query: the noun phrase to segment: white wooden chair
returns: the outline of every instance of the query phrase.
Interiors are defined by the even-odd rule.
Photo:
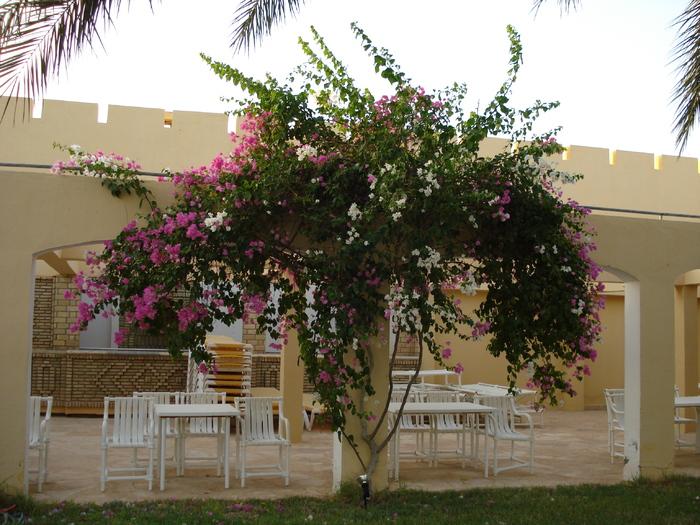
[[[431,456],[430,461],[431,466],[436,465],[439,459],[461,459],[463,469],[465,466],[467,454],[466,449],[466,434],[471,428],[468,424],[468,419],[464,419],[456,414],[435,414],[430,416],[430,452]],[[430,391],[421,396],[424,402],[458,402],[460,397],[457,392],[441,391]],[[456,436],[455,448],[451,450],[441,450],[439,444],[439,436],[442,434],[451,434]],[[472,439],[470,442],[472,453],[474,443]]]
[[[695,447],[695,441],[686,441],[682,439],[682,425],[691,424],[696,424],[696,419],[683,417],[680,409],[675,407],[674,416],[674,423],[676,426],[676,435],[675,444],[676,448],[687,447]],[[675,393],[675,397],[680,397],[680,390],[674,386]]]
[[[214,417],[194,417],[184,421],[179,421],[180,425],[175,431],[176,435],[176,459],[178,475],[183,476],[186,466],[217,466],[217,476],[221,475],[224,464],[229,459],[224,457],[224,432],[219,427],[219,419]],[[176,404],[214,404],[218,403],[226,404],[226,392],[190,392],[188,393],[178,393],[176,397]],[[200,438],[202,437],[216,438],[217,451],[215,456],[203,457],[187,457],[186,452],[186,438]]]
[[[42,492],[43,483],[47,481],[49,470],[48,462],[50,439],[50,426],[53,397],[45,397],[31,396],[29,399],[29,423],[28,444],[29,450],[38,450],[38,465],[37,469],[30,469],[28,473],[32,474],[37,473],[37,478],[38,492]],[[45,414],[42,417],[42,408]]]
[[[400,426],[394,435],[390,444],[389,477],[393,474],[395,479],[398,480],[399,470],[398,463],[401,458],[427,459],[431,462],[430,448],[426,449],[425,444],[425,436],[428,435],[430,445],[430,424],[426,415],[402,415],[397,422],[393,414],[389,422],[392,428],[397,424]],[[400,452],[400,435],[406,433],[415,435],[415,446],[413,451],[405,452]],[[391,402],[400,403],[403,401],[405,391],[392,392],[391,398]],[[420,401],[423,395],[422,393],[409,393],[407,402],[413,402]]]
[[[169,392],[133,392],[133,397],[149,398],[153,398],[153,404],[172,404],[176,403],[179,393]],[[165,423],[166,427],[166,438],[176,438],[174,429],[172,427],[170,419],[166,419]],[[133,459],[134,465],[140,462],[147,461],[147,459],[138,457],[138,448],[134,448],[133,455]],[[159,438],[160,425],[153,423],[154,438]],[[149,412],[149,419],[153,417],[152,412]],[[147,426],[147,432],[150,427],[150,420]]]
[[[624,389],[604,389],[608,422],[608,446],[612,464],[615,457],[624,457]],[[616,433],[622,433],[622,438],[616,437]]]
[[[152,490],[153,480],[154,448],[154,434],[152,413],[153,407],[153,398],[137,397],[118,397],[114,398],[106,397],[104,401],[104,413],[102,427],[102,444],[101,491],[105,491],[105,482],[119,479],[126,480],[144,479],[148,481],[149,490]],[[108,463],[108,450],[113,449],[132,449],[135,448],[145,448],[148,452],[148,458],[146,467],[140,467],[132,464],[131,468],[109,468]],[[132,474],[120,475],[114,475],[114,473],[130,472]],[[110,412],[114,413],[111,418]]]
[[[478,428],[478,432],[484,435],[485,439],[492,438],[494,443],[493,452],[493,472],[496,476],[501,471],[522,467],[529,467],[530,474],[534,474],[534,426],[530,414],[517,412],[514,398],[510,396],[475,396],[475,402],[494,408],[496,410],[485,418]],[[515,442],[521,442],[529,444],[528,460],[515,455]],[[510,455],[499,457],[499,441],[511,441]],[[529,433],[524,433],[516,430],[515,419],[516,415],[522,419],[520,424],[529,427]],[[499,466],[499,461],[510,461],[508,466]],[[480,461],[477,450],[477,462]],[[483,462],[488,462],[487,457]],[[489,465],[485,465],[486,471]]]
[[[283,397],[240,397],[235,399],[236,407],[241,411],[241,415],[237,420],[236,447],[236,477],[240,476],[241,482],[241,487],[245,487],[245,479],[249,477],[270,476],[282,476],[285,480],[285,485],[289,485],[290,471],[290,437],[289,420],[283,415]],[[247,448],[252,446],[267,446],[278,447],[278,460],[276,464],[256,465],[247,465]],[[277,414],[278,422],[276,429],[274,418]]]
[[[317,400],[315,394],[303,393],[303,407],[302,411],[303,423],[305,430],[310,431],[312,430],[315,418],[324,414],[325,408]]]
[[[544,406],[536,406],[539,394],[535,391],[528,391],[522,392],[522,389],[518,389],[515,395],[516,419],[516,425],[527,425],[527,421],[521,421],[519,414],[525,413],[529,414],[533,417],[538,416],[539,421],[533,421],[533,424],[542,428],[544,427],[544,419],[543,419],[545,408]],[[492,384],[482,382],[478,382],[477,385],[493,389],[500,395],[511,395],[510,390],[508,386]],[[482,395],[496,395],[496,393],[493,394],[484,392]],[[531,395],[532,397],[528,400]]]

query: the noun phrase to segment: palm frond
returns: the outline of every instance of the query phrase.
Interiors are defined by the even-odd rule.
[[[101,45],[100,30],[112,23],[112,15],[116,15],[121,5],[121,0],[15,0],[3,2],[0,6],[0,94],[8,96],[0,120],[4,118],[11,101],[24,97],[24,114],[32,99],[41,98],[50,77],[55,74],[86,46],[93,47],[96,42]]]
[[[557,4],[559,4],[561,14],[566,14],[572,10],[576,11],[581,4],[581,0],[557,0]],[[547,0],[533,0],[533,6],[532,10],[537,14],[540,8]]]
[[[249,51],[261,42],[263,37],[270,34],[273,27],[285,20],[288,15],[295,17],[306,0],[243,0],[236,11],[233,26],[231,47],[237,52],[242,50]]]
[[[676,18],[672,24],[678,28],[671,61],[677,63],[676,71],[678,78],[672,97],[672,103],[677,105],[675,113],[674,128],[676,135],[676,145],[680,155],[686,146],[691,132],[700,116],[700,0],[691,0],[683,13]]]

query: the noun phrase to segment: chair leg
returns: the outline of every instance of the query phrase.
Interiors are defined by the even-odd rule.
[[[237,432],[235,444],[235,449],[236,459],[234,471],[235,478],[238,479],[240,475],[240,471],[241,443],[240,437]]]
[[[290,445],[285,445],[286,451],[285,472],[286,473],[285,480],[285,486],[289,486],[290,476]]]
[[[242,445],[241,462],[241,488],[245,488],[245,479],[246,473],[245,475],[246,453],[246,448],[245,444]]]
[[[493,469],[494,477],[497,476],[498,472],[498,446],[499,440],[494,437],[494,462]]]
[[[107,473],[107,449],[103,447],[102,452],[101,478],[101,491],[104,492],[106,483]]]
[[[38,492],[42,492],[42,487],[44,480],[44,467],[45,469],[44,462],[45,462],[44,455],[45,450],[41,448],[37,451],[39,452],[38,463],[37,481],[38,487]]]
[[[46,443],[45,445],[44,452],[43,481],[41,482],[46,482],[48,481],[49,469],[49,447],[50,443]]]
[[[154,474],[153,470],[154,462],[154,447],[150,447],[149,450],[148,466],[147,473],[148,487],[149,491],[153,491],[153,484]]]

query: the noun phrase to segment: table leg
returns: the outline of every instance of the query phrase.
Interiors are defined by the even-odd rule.
[[[488,475],[488,425],[486,419],[484,422],[484,427],[485,433],[484,431],[485,451],[485,476],[487,479]],[[486,414],[486,418],[492,418],[492,414]]]
[[[159,427],[160,425],[159,436],[159,448],[158,461],[160,481],[160,490],[165,490],[165,460],[166,438],[166,418],[158,417]]]
[[[400,424],[398,420],[397,420],[396,424],[399,425],[396,430],[395,436],[394,449],[394,455],[393,459],[394,463],[394,476],[396,481],[400,480],[399,479],[399,466],[400,444]]]
[[[230,425],[231,421],[229,417],[223,417],[220,423],[225,425],[224,430],[224,466],[225,484],[225,488],[228,489],[229,487],[229,465],[230,443]]]

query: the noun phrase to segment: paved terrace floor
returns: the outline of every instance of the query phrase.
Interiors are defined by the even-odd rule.
[[[166,498],[211,498],[234,499],[258,498],[273,499],[295,495],[323,496],[331,493],[333,435],[326,429],[317,426],[310,432],[303,432],[303,442],[291,446],[291,479],[288,487],[280,477],[246,479],[245,489],[234,477],[232,459],[230,488],[225,490],[223,477],[216,477],[215,467],[189,467],[183,477],[176,477],[172,468],[166,470],[166,488],[161,492],[156,479],[153,491],[149,491],[145,480],[108,482],[105,493],[100,491],[101,435],[101,417],[54,416],[51,423],[50,474],[41,494],[36,493],[36,485],[30,482],[30,492],[42,500],[68,500],[100,503],[113,500],[139,501]],[[622,458],[617,458],[611,464],[607,446],[607,419],[605,411],[568,412],[554,411],[545,414],[545,428],[536,428],[535,455],[536,468],[532,476],[526,468],[510,470],[484,478],[483,467],[476,470],[469,465],[463,470],[459,461],[443,460],[434,468],[428,468],[427,462],[403,459],[400,467],[401,481],[391,483],[392,488],[401,485],[426,490],[466,489],[478,487],[549,486],[586,483],[613,484],[622,481]],[[700,477],[700,455],[695,455],[693,447],[688,447],[675,450],[675,472]],[[212,452],[215,448],[214,439],[202,438],[187,440],[188,454]],[[249,463],[262,457],[270,447],[256,447],[249,452]],[[694,433],[685,437],[693,441]],[[232,454],[235,449],[232,435]]]

